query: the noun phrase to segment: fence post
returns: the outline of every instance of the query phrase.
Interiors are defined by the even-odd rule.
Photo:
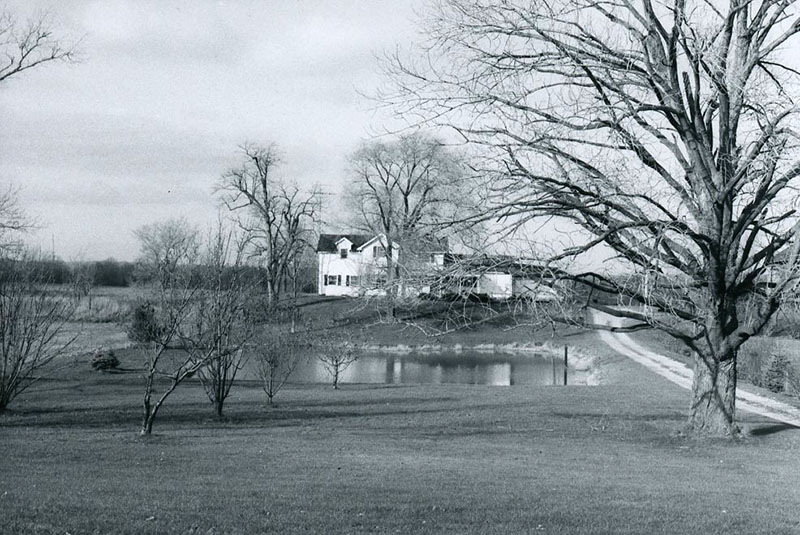
[[[566,387],[567,383],[568,375],[568,347],[566,344],[564,347],[564,364],[563,379],[563,383]]]

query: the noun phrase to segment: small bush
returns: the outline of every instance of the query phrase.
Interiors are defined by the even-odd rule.
[[[101,371],[106,371],[116,369],[119,365],[119,361],[112,350],[99,349],[94,352],[91,361],[91,365],[94,370]]]
[[[128,336],[130,340],[136,343],[147,343],[156,341],[164,334],[164,327],[160,324],[155,306],[148,302],[138,304],[134,309],[132,319],[127,331]]]
[[[764,373],[763,386],[773,392],[780,393],[785,391],[790,369],[790,364],[788,359],[785,355],[777,354],[772,357],[769,365]]]

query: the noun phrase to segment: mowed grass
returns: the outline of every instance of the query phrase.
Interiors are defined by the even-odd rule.
[[[197,383],[184,384],[165,405],[149,441],[137,438],[142,379],[135,374],[90,373],[85,363],[23,397],[0,420],[0,532],[7,533],[619,533],[642,534],[800,533],[800,454],[800,432],[744,415],[751,436],[738,442],[686,440],[678,434],[685,417],[689,394],[627,361],[609,356],[604,363],[615,370],[606,385],[587,387],[380,386],[348,385],[336,392],[326,385],[291,385],[280,393],[271,409],[257,385],[249,383],[235,389],[220,422]]]

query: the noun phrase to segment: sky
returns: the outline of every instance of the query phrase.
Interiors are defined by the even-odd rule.
[[[0,183],[19,187],[21,205],[39,226],[28,238],[31,243],[66,260],[135,259],[139,250],[133,231],[145,224],[180,216],[202,230],[215,222],[220,207],[212,189],[223,173],[242,160],[238,147],[245,142],[277,144],[284,158],[280,175],[305,187],[317,183],[334,196],[340,191],[347,173],[347,156],[364,140],[398,126],[388,112],[361,94],[372,94],[383,81],[375,55],[409,45],[416,37],[416,19],[424,0],[379,0],[81,1],[5,1],[6,9],[21,19],[47,12],[58,34],[66,41],[80,39],[78,64],[48,64],[2,83],[0,90]]]

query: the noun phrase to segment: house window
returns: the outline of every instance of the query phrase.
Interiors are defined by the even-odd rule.
[[[382,258],[386,256],[385,248],[382,246],[377,246],[373,248],[373,254],[374,258]]]
[[[337,286],[341,285],[341,275],[325,275],[324,278],[324,282],[326,286]]]
[[[346,286],[359,286],[359,276],[353,276],[350,275],[346,276]]]
[[[343,248],[339,250],[340,256],[340,258],[345,259],[348,257],[348,250]]]

